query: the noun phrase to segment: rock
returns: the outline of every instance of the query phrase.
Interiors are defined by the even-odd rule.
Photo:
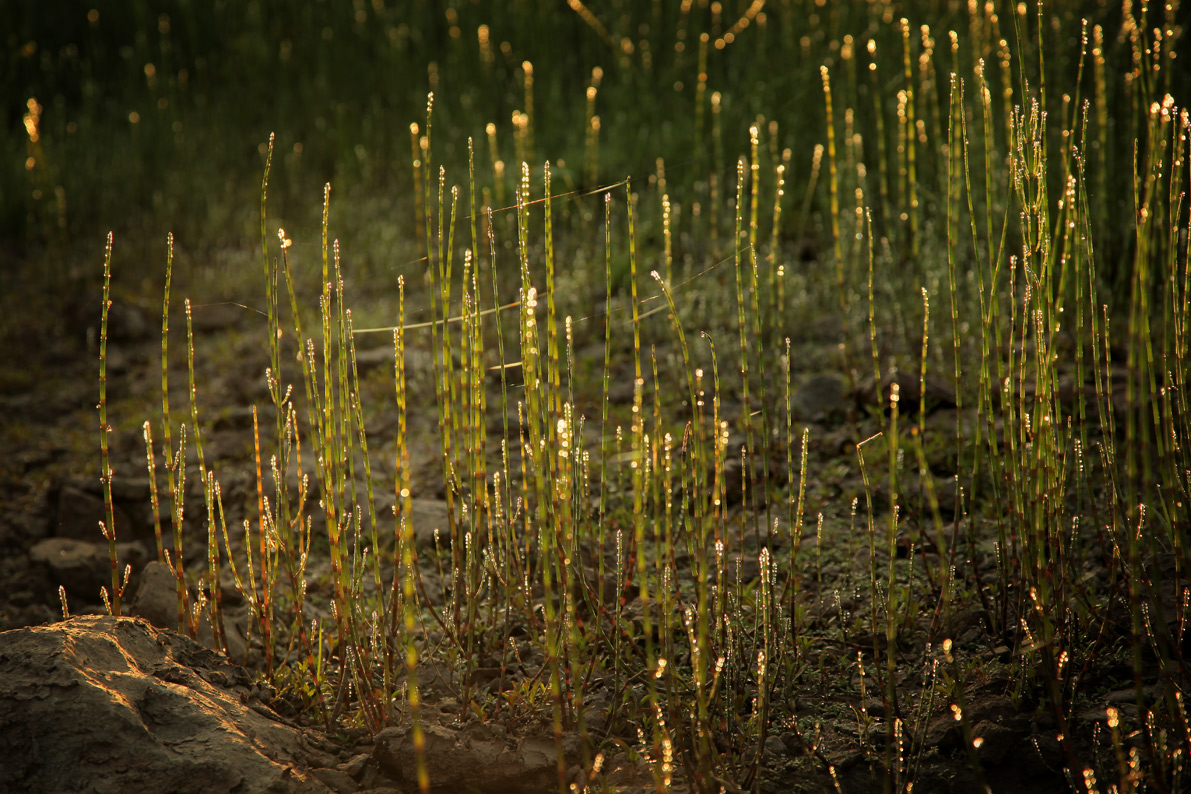
[[[338,765],[337,769],[347,774],[357,780],[361,778],[364,772],[367,763],[370,757],[367,753],[359,753],[348,760]]]
[[[103,498],[70,484],[63,486],[58,493],[56,517],[54,523],[54,534],[58,537],[96,543],[104,540],[99,525],[100,521],[107,522],[107,512]],[[132,523],[127,513],[117,504],[114,508],[117,539],[127,539]]]
[[[989,720],[982,720],[973,726],[972,733],[974,740],[979,742],[978,755],[983,763],[995,765],[1003,764],[1017,740],[1017,734],[1010,728]]]
[[[111,587],[111,564],[107,545],[92,543],[66,538],[47,538],[34,545],[29,552],[30,563],[44,567],[51,586],[55,589],[59,586],[65,587],[67,595],[92,603],[99,603],[101,586]],[[135,569],[143,565],[145,558],[144,548],[138,543],[116,543],[116,550],[122,578],[124,566],[130,564]]]
[[[507,734],[501,727],[479,723],[457,730],[442,724],[427,724],[425,728],[425,761],[432,792],[446,793],[473,789],[492,794],[531,794],[554,791],[558,788],[555,742],[553,736],[534,736],[517,738]],[[387,728],[376,735],[373,755],[383,772],[416,787],[416,764],[411,727]],[[563,738],[564,755],[569,770],[576,764],[579,745],[577,736],[569,734]]]
[[[311,773],[312,762],[321,755],[310,738],[287,724],[251,695],[249,673],[183,636],[155,629],[142,619],[107,617],[78,617],[52,625],[0,632],[0,790],[34,793],[76,791],[130,794],[165,792],[330,794],[331,790]]]
[[[317,768],[312,771],[315,777],[338,794],[354,794],[359,791],[359,786],[351,776],[344,772],[335,769]]]
[[[362,375],[373,370],[384,367],[391,375],[395,370],[395,354],[393,344],[386,346],[367,348],[357,345],[356,360],[358,372]]]
[[[154,334],[156,329],[150,320],[147,312],[135,303],[114,300],[109,310],[108,327],[108,337],[111,342],[137,342],[147,340]]]
[[[129,614],[144,618],[157,628],[169,630],[178,628],[178,616],[177,578],[165,564],[155,560],[146,565],[141,573],[139,585]]]
[[[438,543],[440,551],[448,554],[451,547],[450,525],[448,504],[445,500],[417,497],[412,497],[410,501],[410,514],[414,532],[415,544],[420,551],[432,551],[434,547],[435,530],[438,529]],[[387,523],[395,510],[403,509],[393,494],[378,493],[376,502],[378,515],[378,519]]]
[[[848,409],[848,384],[843,375],[828,372],[810,376],[800,384],[792,396],[792,412],[798,421],[824,422],[841,419]]]
[[[940,409],[954,408],[956,404],[954,382],[929,371],[923,383],[920,369],[916,366],[906,370],[898,370],[884,376],[878,390],[872,377],[865,378],[858,386],[855,398],[863,405],[878,406],[884,414],[889,414],[892,384],[897,382],[899,394],[899,414],[903,416],[917,415],[922,404],[923,388],[925,384],[925,407],[928,414]]]
[[[433,549],[435,541],[435,530],[438,529],[438,540],[439,548],[445,550],[450,549],[451,545],[449,512],[446,500],[414,498],[411,507],[411,513],[414,530],[415,541],[418,547],[424,549]]]
[[[144,618],[157,628],[175,631],[178,627],[178,608],[177,581],[174,574],[164,563],[155,560],[148,563],[141,572],[139,585],[129,611],[130,615]],[[228,653],[233,660],[244,660],[247,654],[246,625],[248,619],[244,609],[230,609],[225,606],[223,622]],[[217,650],[209,619],[204,612],[199,626],[198,640],[207,647]]]

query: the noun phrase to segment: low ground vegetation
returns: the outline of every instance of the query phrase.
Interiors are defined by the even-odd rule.
[[[111,562],[103,609],[125,611],[137,576],[120,556],[119,482],[148,477],[146,544],[176,586],[177,628],[232,654],[275,692],[276,707],[333,735],[409,730],[410,787],[434,787],[438,730],[474,722],[548,739],[559,790],[614,790],[630,781],[660,791],[877,790],[1179,791],[1191,738],[1186,713],[1189,433],[1188,113],[1173,99],[1184,80],[1175,10],[1122,5],[1080,21],[1039,6],[955,5],[944,19],[887,4],[633,4],[607,15],[575,1],[555,30],[556,11],[509,12],[549,37],[532,63],[493,32],[512,21],[452,7],[420,31],[446,30],[424,108],[377,107],[375,120],[403,113],[401,147],[322,125],[307,140],[339,136],[339,151],[269,135],[251,201],[233,191],[237,214],[257,210],[259,240],[201,272],[170,236],[154,298],[122,286],[121,236],[108,237],[101,318],[92,335],[100,364],[101,477]],[[29,217],[54,228],[74,228],[54,196],[53,140],[33,99],[27,107]],[[420,58],[425,41],[377,3],[318,29]],[[278,182],[309,187],[304,158],[315,151],[345,165],[311,212]],[[123,346],[113,336],[124,302],[136,317],[161,316],[161,335]],[[258,22],[261,40],[291,53],[344,52]],[[396,174],[403,186],[389,205],[368,194]],[[148,85],[179,87],[181,75],[157,65]],[[358,112],[362,94],[344,90],[342,112]],[[203,300],[179,300],[174,273]]]

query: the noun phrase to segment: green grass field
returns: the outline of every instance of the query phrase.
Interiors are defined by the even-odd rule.
[[[101,462],[110,505],[112,449],[133,450],[148,419],[150,472],[161,511],[156,554],[178,577],[180,629],[227,647],[220,581],[231,581],[246,605],[251,664],[305,720],[333,732],[413,724],[415,739],[442,706],[510,727],[541,721],[556,742],[559,790],[616,790],[603,765],[614,757],[640,764],[656,791],[1023,790],[1034,753],[1039,790],[1170,792],[1186,789],[1191,451],[1191,270],[1188,266],[1188,75],[1178,4],[1087,4],[668,0],[241,3],[179,1],[85,8],[18,2],[7,15],[2,220],[11,274],[50,296],[82,278],[99,311]],[[219,362],[192,339],[189,298],[248,306],[260,366],[248,454],[223,461],[203,452],[221,406],[205,404],[202,373]],[[107,295],[164,306],[160,391],[143,394],[147,414],[119,415],[106,394]],[[109,609],[127,605],[113,530]],[[418,524],[426,499],[442,507],[442,526]]]

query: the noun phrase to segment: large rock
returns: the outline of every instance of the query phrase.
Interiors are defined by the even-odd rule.
[[[149,561],[140,572],[138,589],[126,614],[143,618],[158,629],[175,630],[179,625],[177,589],[177,580],[170,568],[160,561]],[[240,605],[232,606],[233,601],[242,601],[233,586],[224,588],[222,595],[224,639],[228,656],[235,661],[245,661],[248,652],[247,631],[250,616],[248,607]],[[200,620],[197,638],[202,645],[218,651],[208,614],[205,610]]]
[[[99,522],[109,523],[106,504],[101,494],[96,494],[83,489],[77,484],[68,482],[61,485],[56,498],[56,513],[54,527],[54,536],[95,543],[104,541]],[[117,503],[114,507],[115,524],[118,540],[125,541],[129,539],[131,520],[122,506]]]
[[[55,537],[42,540],[29,549],[29,560],[32,565],[44,570],[50,584],[55,588],[62,586],[70,597],[86,603],[97,604],[101,602],[100,587],[111,588],[111,558],[107,544],[92,543],[68,538]],[[116,549],[121,578],[123,575],[123,566],[128,563],[138,569],[144,564],[145,552],[138,543],[116,543]]]
[[[472,791],[487,794],[544,794],[558,790],[556,743],[552,735],[514,736],[498,725],[475,722],[457,729],[444,724],[425,725],[424,758],[432,792],[439,794]],[[382,731],[375,736],[373,756],[382,771],[412,788],[416,787],[416,756],[411,728],[407,725]],[[570,732],[563,736],[563,753],[568,769],[573,769],[579,753],[579,738]]]
[[[254,697],[249,673],[186,637],[154,628],[142,619],[107,617],[77,617],[64,622],[0,633],[0,791],[113,793],[202,792],[329,794],[330,790],[312,771],[317,767],[334,767],[337,758],[318,748],[314,739],[287,724]]]
[[[410,519],[413,526],[415,544],[420,551],[434,550],[436,529],[437,530],[439,550],[448,554],[451,546],[450,523],[450,511],[446,500],[418,497],[413,497],[410,502]],[[394,511],[402,509],[394,495],[387,493],[378,493],[376,500],[378,515],[390,528]]]
[[[803,380],[792,396],[791,409],[796,420],[820,423],[837,424],[845,415],[849,405],[848,382],[842,374],[827,372],[813,375]]]

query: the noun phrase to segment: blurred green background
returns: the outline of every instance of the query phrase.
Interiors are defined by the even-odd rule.
[[[706,205],[718,183],[718,203],[731,197],[737,156],[747,153],[749,124],[777,122],[777,136],[764,144],[773,156],[790,149],[789,188],[798,203],[810,178],[813,146],[825,143],[823,90],[818,66],[830,66],[838,95],[836,125],[863,134],[863,155],[874,178],[891,167],[893,105],[903,82],[903,16],[910,20],[908,43],[915,58],[933,57],[919,97],[921,119],[946,110],[951,69],[970,80],[982,36],[966,3],[929,1],[902,3],[637,1],[477,0],[311,2],[192,0],[78,3],[65,0],[17,0],[3,4],[3,170],[0,174],[0,233],[6,258],[25,261],[48,249],[71,261],[83,250],[94,254],[107,231],[146,258],[172,230],[181,249],[206,259],[259,235],[259,185],[268,135],[277,134],[270,213],[298,224],[318,223],[323,183],[332,181],[347,230],[385,225],[396,238],[415,238],[412,122],[425,127],[427,94],[435,91],[432,167],[447,166],[447,185],[466,185],[466,139],[474,138],[476,169],[494,199],[509,203],[520,160],[555,163],[557,191],[590,190],[630,177],[645,187],[663,157],[671,190]],[[1109,65],[1128,56],[1127,43],[1111,36],[1120,26],[1121,6],[1102,0],[1046,8],[1047,68],[1075,79],[1082,18],[1104,27]],[[1011,39],[1019,60],[1004,75],[990,62],[990,80],[1027,80],[1036,61],[1033,5],[1025,15],[1006,2],[1000,35]],[[1131,181],[1132,132],[1122,123],[1104,136],[1121,183],[1095,187],[1123,202]],[[928,187],[942,182],[934,139],[917,163],[928,215],[943,200]],[[1110,258],[1127,244],[1128,210],[1122,203],[1101,220],[1122,232],[1101,252]],[[827,197],[820,179],[809,206],[819,219]],[[790,214],[788,223],[813,235],[818,223]],[[506,185],[495,185],[493,158],[504,160]],[[949,29],[959,30],[964,46],[951,53]],[[599,116],[599,145],[593,149],[591,114]],[[1116,78],[1107,90],[1117,98],[1127,89]],[[1186,87],[1185,71],[1169,78],[1175,88]],[[530,124],[519,132],[515,114],[525,112]],[[1090,95],[1091,67],[1082,76]]]

